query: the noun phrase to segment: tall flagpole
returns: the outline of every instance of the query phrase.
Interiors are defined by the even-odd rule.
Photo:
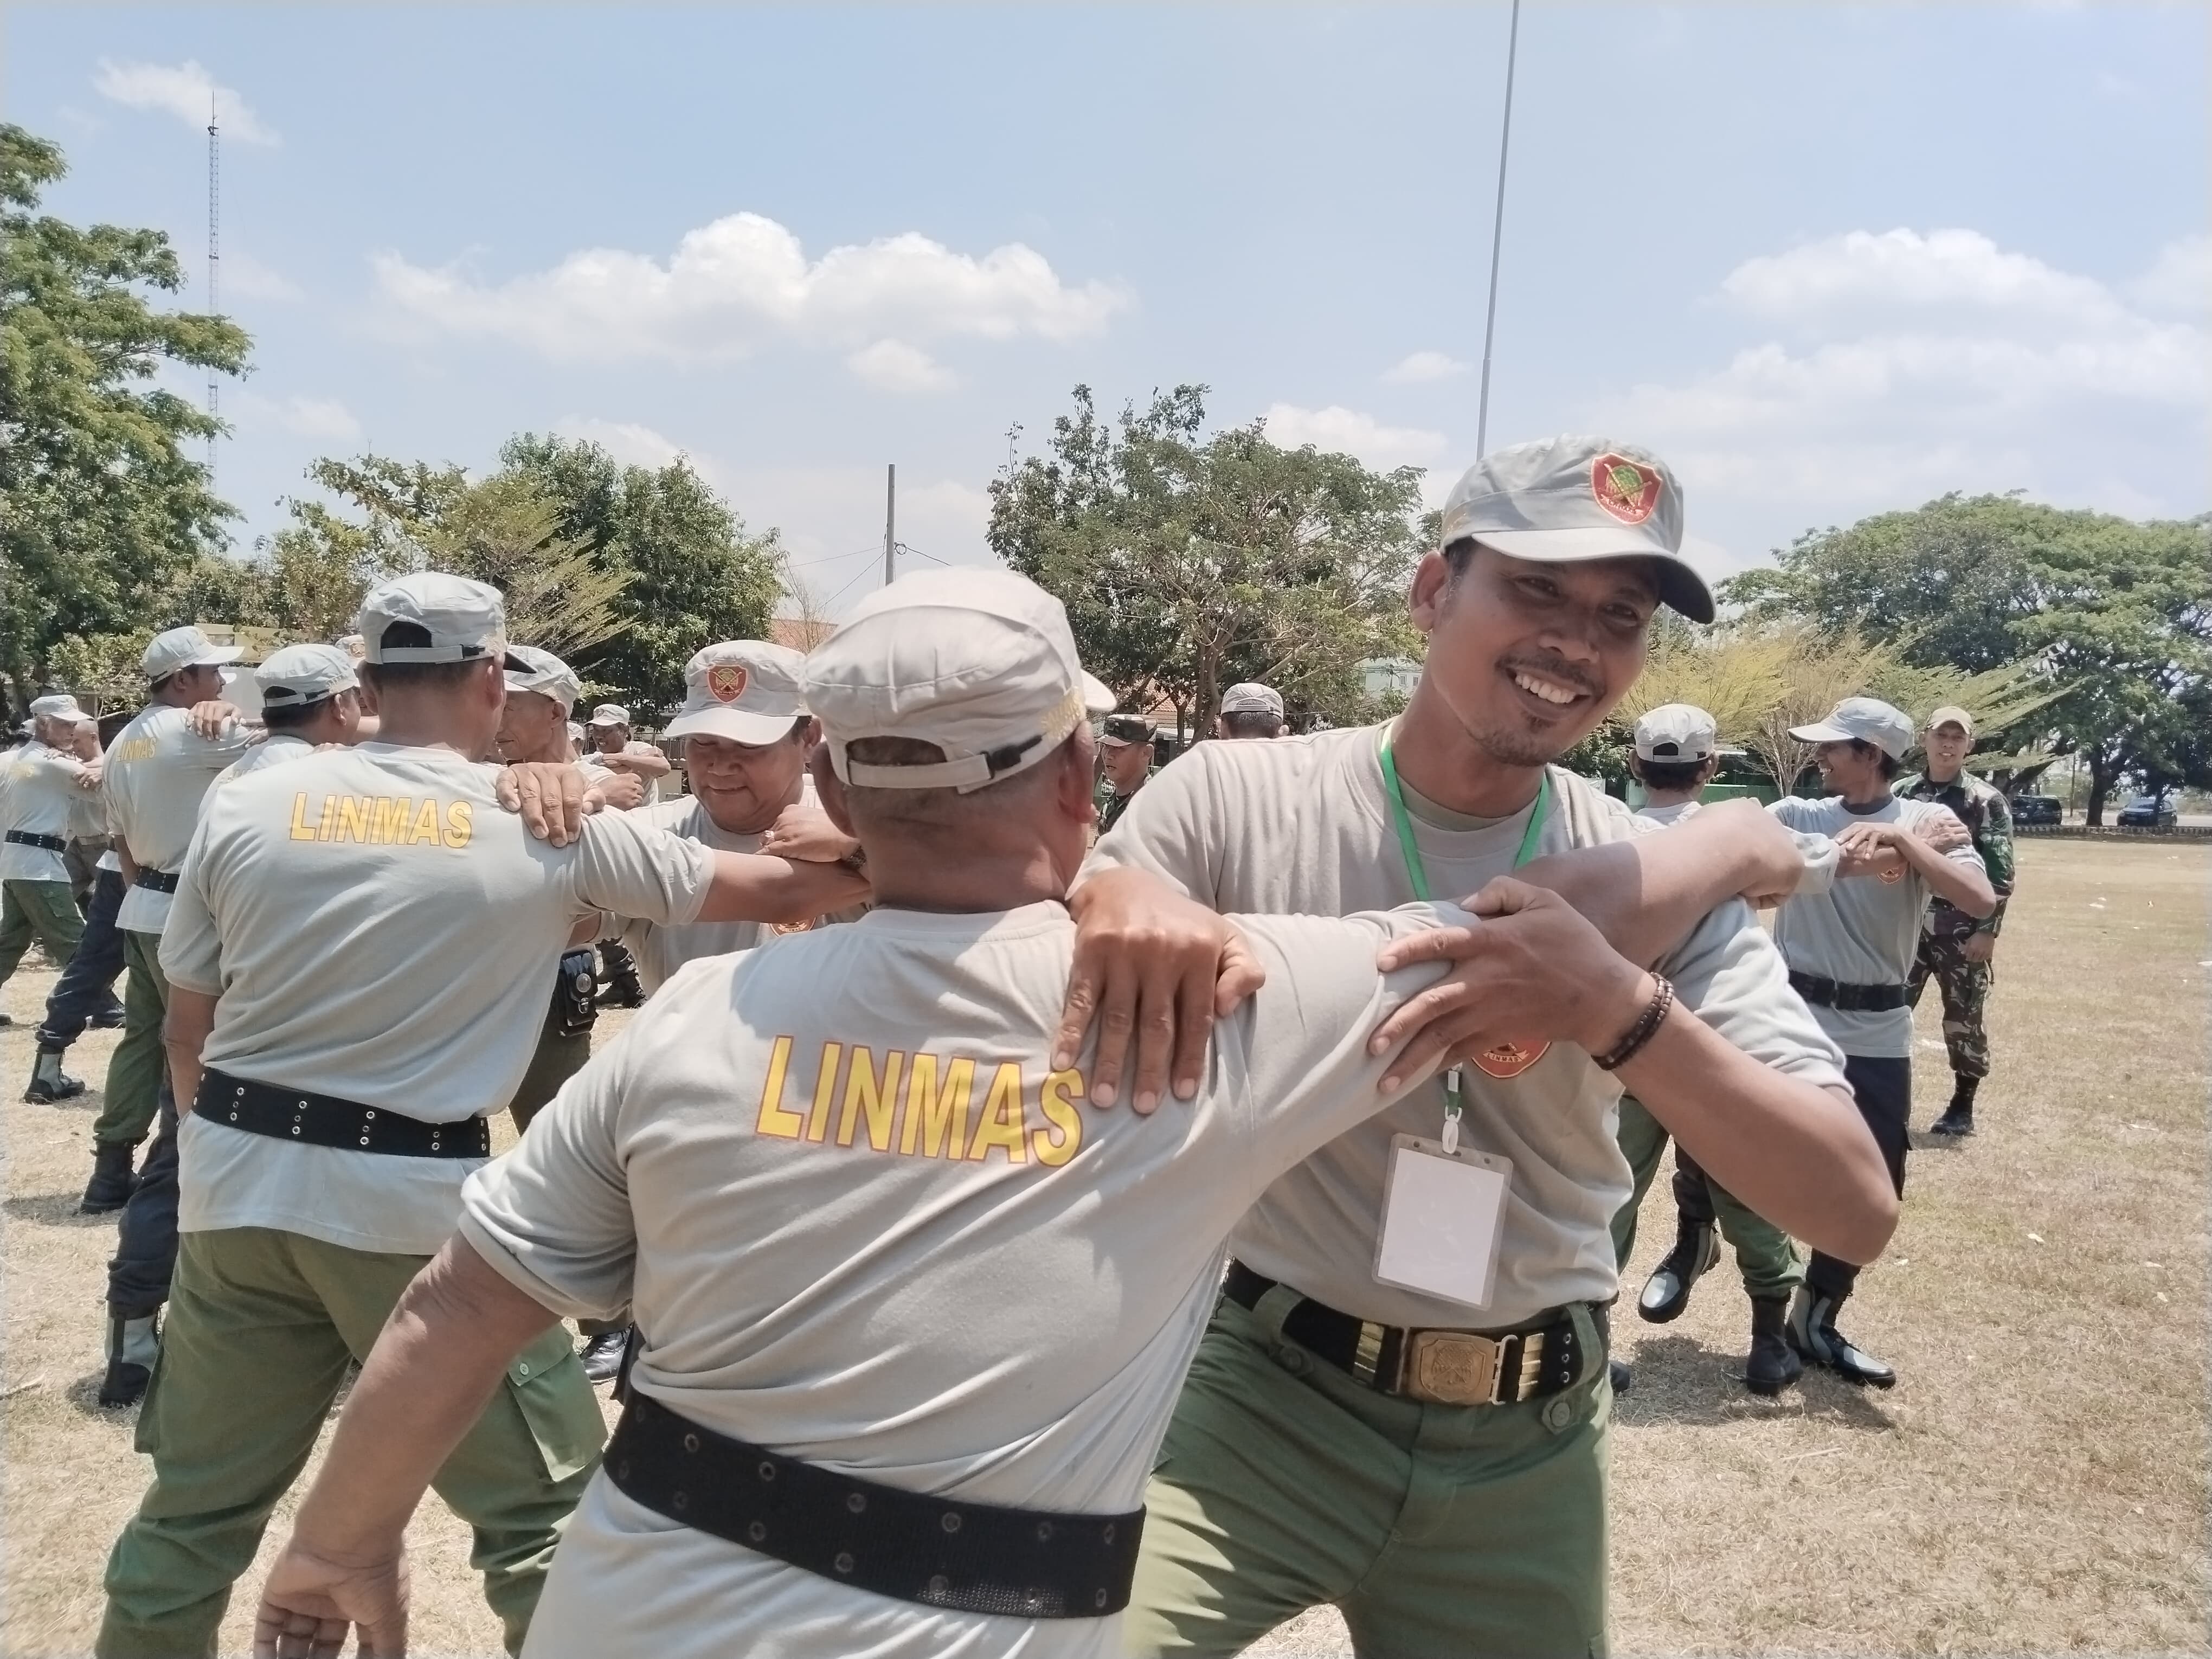
[[[1520,7],[1520,0],[1513,0],[1511,14],[1493,229],[1493,240],[1478,418],[1477,457],[1487,453],[1486,431],[1500,261],[1503,216]]]

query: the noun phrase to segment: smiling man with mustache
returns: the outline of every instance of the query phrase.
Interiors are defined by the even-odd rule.
[[[1608,1224],[1632,1185],[1615,1135],[1622,1054],[1520,1041],[1498,1012],[1534,967],[1509,962],[1478,924],[1458,940],[1459,968],[1381,1028],[1384,1041],[1433,1019],[1407,1054],[1463,1057],[1456,1089],[1399,1063],[1405,1096],[1274,1182],[1239,1224],[1221,1303],[1187,1382],[1155,1474],[1128,1630],[1135,1651],[1233,1654],[1307,1606],[1336,1602],[1362,1655],[1605,1651],[1608,1307],[1619,1288]],[[1504,450],[1471,468],[1447,499],[1440,543],[1414,575],[1410,612],[1430,647],[1413,700],[1395,722],[1266,744],[1206,743],[1160,773],[1094,852],[1091,878],[1072,896],[1104,998],[1130,983],[1164,929],[1135,882],[1145,871],[1220,911],[1328,914],[1460,894],[1483,915],[1545,901],[1523,884],[1557,884],[1586,908],[1606,899],[1572,872],[1607,872],[1606,847],[1640,833],[1626,806],[1553,763],[1595,727],[1638,677],[1658,606],[1710,622],[1712,596],[1682,556],[1680,488],[1656,457],[1608,440],[1568,436]],[[1619,948],[1655,969],[1654,1001],[1622,1043],[1680,1044],[1656,1091],[1638,1076],[1638,1097],[1719,1181],[1765,1216],[1847,1259],[1878,1255],[1896,1215],[1887,1170],[1845,1089],[1841,1054],[1790,988],[1783,961],[1741,898],[1793,890],[1806,864],[1753,807],[1723,805],[1667,833],[1711,840],[1716,907],[1685,937]],[[1397,1181],[1445,1178],[1406,1136],[1510,1163],[1483,1303],[1456,1299],[1383,1271]],[[1133,1098],[1142,1109],[1159,1089],[1140,1064]],[[1453,1218],[1428,1211],[1420,1230],[1434,1240]],[[1458,1265],[1483,1251],[1459,1244],[1437,1253]]]

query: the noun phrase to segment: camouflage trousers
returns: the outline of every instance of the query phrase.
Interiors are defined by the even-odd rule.
[[[1993,963],[1967,960],[1963,952],[1963,939],[1923,934],[1909,986],[1910,1000],[1917,1007],[1926,983],[1932,975],[1938,986],[1943,1009],[1942,1028],[1951,1069],[1959,1077],[1979,1079],[1989,1075],[1990,1051],[1984,1020],[1986,1006],[1993,983]]]

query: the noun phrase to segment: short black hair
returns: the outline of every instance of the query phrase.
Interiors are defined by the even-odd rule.
[[[1685,790],[1697,786],[1704,777],[1710,760],[1686,761],[1662,761],[1644,758],[1632,752],[1630,758],[1632,772],[1650,789],[1668,791]]]
[[[311,702],[264,706],[263,719],[266,730],[273,732],[307,726],[319,711],[333,700],[326,696]]]
[[[1283,723],[1277,716],[1264,711],[1223,712],[1218,717],[1224,730],[1237,738],[1271,738]]]
[[[416,687],[431,690],[453,690],[466,683],[487,657],[480,657],[464,661],[449,663],[384,663],[363,661],[357,672],[374,690]],[[392,623],[384,629],[378,642],[380,648],[421,648],[434,643],[429,631],[419,624],[403,621]]]
[[[1476,552],[1479,544],[1474,537],[1462,537],[1445,545],[1441,551],[1450,568],[1452,576],[1455,580],[1462,574]]]
[[[1871,756],[1877,760],[1880,775],[1885,781],[1894,780],[1902,771],[1902,762],[1868,740],[1855,738],[1849,740],[1853,752],[1863,758]]]

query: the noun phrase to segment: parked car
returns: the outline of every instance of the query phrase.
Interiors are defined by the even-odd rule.
[[[2062,823],[2063,813],[2063,802],[2057,797],[2036,794],[2022,794],[2012,798],[2010,805],[2013,821],[2017,826],[2057,825]]]
[[[2117,821],[2119,826],[2170,830],[2176,826],[2178,815],[2176,808],[2167,804],[2165,796],[2147,794],[2133,797],[2120,810]]]

